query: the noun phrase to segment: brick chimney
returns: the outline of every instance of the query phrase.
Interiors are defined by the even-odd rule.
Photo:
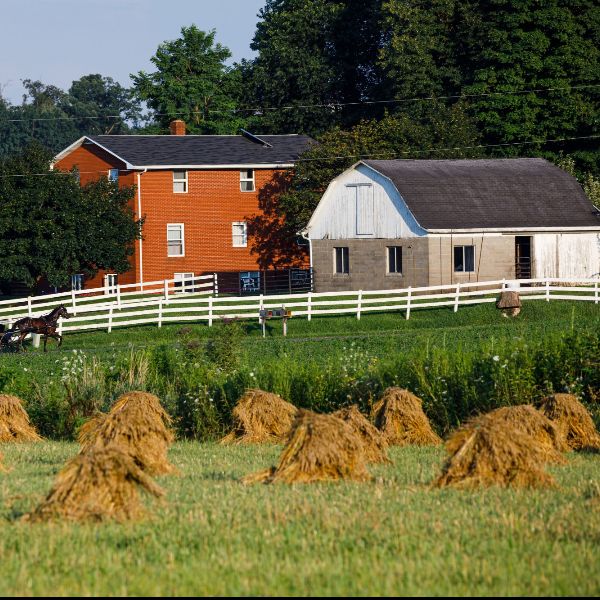
[[[186,134],[186,126],[184,121],[178,119],[170,122],[170,135],[176,135],[180,136]]]

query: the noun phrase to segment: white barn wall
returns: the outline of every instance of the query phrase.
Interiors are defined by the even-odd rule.
[[[533,234],[534,277],[588,278],[600,273],[600,234],[594,233],[580,233],[574,234],[564,233]]]
[[[426,236],[426,232],[417,223],[396,189],[388,179],[364,165],[358,165],[357,167],[345,172],[334,180],[324,195],[309,225],[309,237],[314,240],[321,239],[374,239],[378,238],[389,239],[410,238]],[[364,223],[370,220],[371,216],[362,215],[357,222],[356,201],[356,190],[353,186],[370,185],[372,186],[372,221],[371,233],[358,234],[356,229],[365,231]],[[371,202],[364,202],[362,206],[371,207]]]

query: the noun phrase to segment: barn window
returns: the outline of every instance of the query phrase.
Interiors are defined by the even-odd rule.
[[[388,247],[388,268],[387,272],[390,274],[402,274],[402,246],[395,246],[393,247]]]
[[[108,176],[109,181],[116,183],[118,183],[119,177],[119,169],[115,168],[109,169]]]
[[[187,193],[188,189],[188,172],[184,170],[174,170],[173,173],[173,193]]]
[[[463,246],[454,246],[454,272],[475,272],[475,267],[474,269],[475,247],[472,245],[467,245]]]
[[[184,224],[167,224],[167,235],[168,257],[179,257],[184,256]]]
[[[72,275],[71,276],[71,289],[77,291],[82,290],[84,286],[84,274],[74,274]]]
[[[349,274],[349,247],[334,247],[335,271],[336,274]]]
[[[253,169],[249,169],[240,171],[240,187],[241,191],[246,192],[251,192],[255,191],[255,175]]]
[[[104,285],[106,294],[116,294],[116,289],[118,282],[118,274],[113,274],[109,273],[104,276]]]

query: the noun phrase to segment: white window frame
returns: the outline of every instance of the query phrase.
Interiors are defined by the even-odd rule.
[[[105,294],[116,294],[117,287],[118,283],[118,274],[114,273],[106,273],[104,276],[104,282]]]
[[[173,193],[188,193],[188,170],[179,169],[177,170],[173,170]],[[183,190],[176,190],[176,184],[180,184],[183,183]],[[180,174],[181,173],[185,174],[183,178],[176,178],[176,174]]]
[[[255,169],[246,169],[240,171],[240,192],[255,192]],[[251,189],[244,189],[244,183],[251,183]],[[251,177],[248,177],[248,173],[251,173]]]
[[[84,274],[81,273],[71,274],[71,289],[77,291],[84,290],[84,282],[85,278]]]
[[[174,281],[173,284],[175,293],[190,293],[195,292],[194,281],[195,274],[191,272],[175,272],[173,277]]]
[[[474,244],[470,244],[460,245],[461,244],[453,246],[452,262],[453,260],[453,271],[456,273],[475,273],[476,257],[476,249]],[[472,269],[467,270],[466,265],[466,255],[465,250],[468,246],[473,249],[473,260]],[[456,263],[455,259],[456,251],[458,248],[462,249],[462,264],[463,268],[459,270],[456,269]]]
[[[185,257],[185,228],[183,223],[167,223],[167,258]],[[172,254],[169,252],[170,248],[170,244],[169,233],[170,229],[173,230],[178,227],[181,234],[180,237],[181,254]]]
[[[232,247],[247,247],[247,223],[244,221],[236,221],[232,223]],[[243,227],[242,233],[236,232],[236,228],[241,226]]]
[[[119,180],[119,169],[117,168],[112,168],[108,170],[108,180],[110,181],[118,184]]]
[[[342,247],[333,247],[333,271],[335,275],[340,276],[348,276],[350,273],[349,246],[344,246]],[[338,250],[340,250],[341,260],[341,271],[338,271],[337,267],[338,265],[337,254],[338,256]]]
[[[401,276],[403,273],[403,253],[402,246],[388,246],[386,259],[387,263],[387,268],[386,270],[388,275]],[[394,252],[394,257],[395,265],[396,269],[392,271],[390,267],[391,267],[391,263],[390,259],[392,249]],[[398,249],[400,256],[400,261],[398,261]]]

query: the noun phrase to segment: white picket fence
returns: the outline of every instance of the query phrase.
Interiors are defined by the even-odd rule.
[[[59,321],[59,333],[98,329],[110,331],[116,327],[153,324],[159,327],[168,323],[199,322],[206,321],[210,327],[219,318],[259,319],[259,310],[281,308],[292,311],[292,317],[306,317],[309,321],[314,317],[329,315],[354,315],[358,319],[367,312],[403,312],[406,319],[410,318],[411,311],[425,308],[450,307],[455,313],[460,306],[495,302],[502,289],[517,287],[522,300],[572,300],[599,303],[600,279],[527,279],[515,281],[504,280],[388,290],[370,290],[242,297],[219,297],[216,292],[216,278],[205,276],[206,281],[190,284],[187,293],[173,287],[174,280],[144,284],[144,288],[153,285],[153,290],[135,291],[128,297],[121,289],[99,301],[98,296],[90,296],[90,301],[77,291],[67,307],[73,316],[69,319]],[[0,318],[9,324],[21,316],[44,314],[64,300],[64,295],[57,294],[27,299],[27,312],[7,315],[9,308],[0,306]],[[160,282],[162,289],[155,287]]]

